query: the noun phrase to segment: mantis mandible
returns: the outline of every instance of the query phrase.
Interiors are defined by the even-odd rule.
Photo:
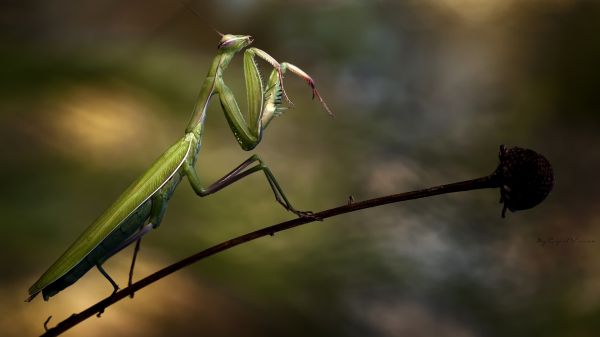
[[[203,187],[195,169],[201,145],[207,108],[213,95],[218,95],[229,126],[242,149],[248,151],[254,148],[261,142],[263,131],[275,117],[281,115],[285,108],[282,104],[282,98],[287,96],[283,87],[283,75],[287,70],[306,81],[312,90],[313,98],[317,97],[325,110],[332,114],[317,90],[311,77],[298,67],[288,63],[279,63],[266,52],[257,48],[247,48],[253,41],[252,36],[225,34],[218,45],[218,52],[202,85],[197,102],[184,136],[172,146],[145,172],[127,188],[109,208],[93,222],[39,279],[29,290],[28,302],[41,292],[45,301],[74,283],[95,266],[114,288],[113,293],[118,290],[118,286],[101,265],[110,257],[131,244],[136,243],[128,280],[130,285],[137,254],[142,237],[151,230],[159,226],[164,215],[169,201],[179,183],[186,176],[197,196],[205,197],[255,172],[264,173],[277,201],[287,210],[301,217],[312,216],[311,212],[299,211],[291,205],[271,171],[257,155],[253,155],[226,175],[208,187]],[[244,49],[244,69],[248,106],[248,112],[244,117],[232,92],[224,82],[223,74],[233,57]],[[264,84],[256,63],[256,57],[266,61],[274,68]]]

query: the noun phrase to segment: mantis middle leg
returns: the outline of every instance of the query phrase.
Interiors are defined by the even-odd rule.
[[[262,171],[265,175],[270,186],[274,194],[276,201],[282,205],[286,209],[301,217],[307,216],[311,217],[313,212],[307,211],[300,211],[294,208],[289,201],[269,168],[263,162],[258,155],[253,155],[237,167],[220,179],[206,188],[202,187],[200,180],[194,168],[188,162],[184,163],[184,171],[193,189],[199,197],[204,197],[214,193],[251,174],[257,172]],[[250,166],[255,163],[259,163],[256,166]]]

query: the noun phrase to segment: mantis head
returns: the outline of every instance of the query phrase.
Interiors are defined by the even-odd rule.
[[[240,35],[226,34],[221,36],[222,38],[218,46],[219,51],[233,52],[237,52],[251,44],[253,41],[252,37],[248,35]]]

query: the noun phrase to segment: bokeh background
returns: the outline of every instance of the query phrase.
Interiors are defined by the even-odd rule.
[[[285,85],[296,106],[272,123],[256,151],[270,166],[294,204],[301,209],[319,210],[347,202],[349,194],[357,200],[486,175],[496,167],[499,144],[526,146],[544,154],[555,165],[556,187],[546,201],[536,208],[500,218],[499,192],[488,190],[430,198],[353,213],[264,238],[215,256],[139,292],[134,300],[125,300],[107,310],[101,319],[92,318],[70,331],[69,336],[474,336],[599,336],[600,330],[600,217],[598,212],[600,116],[600,2],[577,0],[531,0],[275,1],[247,0],[225,1],[137,1],[61,0],[53,1],[2,1],[0,13],[0,179],[0,336],[28,336],[41,334],[43,321],[52,314],[50,326],[110,294],[111,288],[95,270],[49,301],[23,302],[32,283],[125,187],[182,134],[220,37],[213,30],[254,35],[255,46],[302,67],[313,76],[336,117],[327,117],[303,82],[288,74]],[[136,273],[138,278],[187,255],[231,237],[293,217],[276,204],[263,177],[255,175],[209,198],[198,199],[185,180],[174,196],[162,226],[144,239]],[[209,110],[204,147],[196,167],[208,184],[249,156],[237,146],[216,101]],[[106,269],[124,286],[131,256],[130,248],[107,262]],[[243,107],[246,101],[240,57],[225,74]]]

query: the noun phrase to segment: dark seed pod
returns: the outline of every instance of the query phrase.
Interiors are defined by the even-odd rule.
[[[494,174],[494,178],[498,181],[501,191],[501,197],[500,202],[504,204],[501,217],[505,216],[506,208],[513,212],[531,208],[543,201],[552,189],[553,185],[553,170],[547,159],[533,150],[516,147],[507,148],[501,144],[499,157],[500,163]]]

